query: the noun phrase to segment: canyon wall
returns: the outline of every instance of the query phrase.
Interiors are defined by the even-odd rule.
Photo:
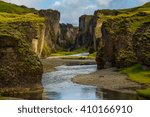
[[[18,96],[23,98],[30,99],[33,91],[36,96],[37,93],[37,99],[42,99],[42,94],[43,88],[41,82],[43,71],[43,67],[41,62],[40,61],[39,56],[41,56],[42,51],[44,44],[44,39],[45,29],[44,18],[41,18],[35,14],[30,13],[28,14],[15,14],[7,13],[1,12],[3,13],[0,13],[0,62],[0,94],[3,96],[10,96],[14,97]]]
[[[138,28],[133,36],[133,47],[135,51],[139,61],[143,66],[146,66],[150,68],[150,50],[149,52],[150,48],[150,22],[145,22],[147,23],[144,23]]]
[[[127,67],[135,64],[140,62],[142,64],[149,66],[149,62],[142,62],[145,61],[149,61],[149,52],[145,51],[150,48],[149,41],[149,25],[148,25],[150,21],[150,14],[146,12],[141,12],[143,11],[136,12],[131,9],[129,10],[131,11],[120,11],[115,15],[105,15],[105,19],[102,24],[101,31],[102,36],[99,43],[99,46],[96,59],[98,67],[98,69],[106,68],[111,67],[119,67],[119,68],[123,67]]]
[[[43,57],[51,56],[49,55],[53,52],[57,52],[56,51],[58,48],[58,41],[60,34],[60,23],[59,25],[60,19],[60,14],[59,12],[55,10],[50,10],[50,9],[48,10],[40,10],[39,12],[39,16],[41,17],[45,17],[45,21],[44,23],[46,27],[45,35],[44,38],[45,36],[44,46],[42,54]]]
[[[63,48],[71,50],[70,46],[73,46],[78,30],[71,25],[67,24],[67,25],[59,23],[60,19],[60,12],[53,10],[42,10],[38,11],[34,9],[29,9],[26,7],[18,6],[3,2],[0,1],[0,7],[3,7],[7,6],[6,11],[0,11],[0,95],[5,96],[10,96],[14,97],[17,96],[21,97],[22,94],[24,98],[30,99],[30,94],[34,93],[34,95],[39,94],[36,99],[42,99],[42,92],[43,88],[41,82],[43,71],[43,67],[41,63],[39,58],[44,57],[50,56],[51,53]],[[15,10],[13,14],[9,9]],[[28,10],[27,12],[24,11]]]
[[[79,48],[83,47],[88,48],[89,43],[91,39],[89,35],[90,31],[89,33],[90,23],[92,19],[92,16],[88,15],[84,15],[80,17],[79,20],[79,32],[75,43],[75,47],[78,48]]]
[[[73,26],[72,24],[60,24],[60,31],[61,29],[60,33],[61,31],[60,37],[58,43],[60,47],[67,50],[68,51],[72,51],[70,50],[74,49],[74,44],[76,40],[78,33],[78,28]]]

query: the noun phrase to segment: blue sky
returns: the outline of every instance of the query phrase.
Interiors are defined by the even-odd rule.
[[[61,11],[61,22],[66,23],[70,23],[76,25],[78,25],[78,19],[81,15],[85,14],[89,14],[89,15],[93,14],[95,10],[100,9],[116,9],[129,8],[141,5],[147,2],[150,2],[150,0],[5,0],[3,1],[14,3],[20,5],[25,5],[29,7],[32,7],[38,9],[54,9],[59,11],[60,13]]]

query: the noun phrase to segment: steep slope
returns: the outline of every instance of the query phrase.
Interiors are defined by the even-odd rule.
[[[46,26],[45,37],[44,35],[45,39],[44,46],[42,54],[43,58],[44,57],[50,56],[51,53],[56,51],[58,48],[58,41],[60,34],[60,23],[59,25],[60,19],[60,13],[58,11],[49,9],[50,10],[41,10],[38,12],[39,16],[44,17],[45,17],[45,19],[44,23]]]
[[[66,51],[72,51],[70,50],[74,49],[74,44],[76,40],[78,32],[78,28],[73,26],[72,24],[60,24],[60,32],[61,32],[59,40],[59,46],[64,49],[68,50]]]
[[[27,13],[36,12],[36,10],[32,8],[30,9],[25,6],[18,6],[14,4],[4,2],[0,0],[0,12],[14,13],[19,14]]]
[[[44,18],[41,18],[34,14],[30,14],[22,15],[6,13],[0,13],[0,67],[0,94],[6,96],[10,96],[11,92],[11,96],[22,95],[20,94],[24,95],[24,98],[28,98],[31,96],[29,96],[31,92],[40,93],[42,92],[41,77],[42,79],[43,68],[41,63],[37,55],[41,56],[40,55],[42,49],[40,49],[44,40],[43,39],[43,33],[45,29],[44,20]],[[37,98],[39,99],[43,98],[41,96]]]
[[[79,32],[77,37],[76,42],[75,44],[76,48],[84,47],[88,48],[89,43],[90,39],[89,32],[90,34],[89,29],[90,28],[89,25],[91,21],[92,17],[91,15],[84,15],[80,17],[79,20]]]
[[[147,4],[141,7],[139,7],[131,9],[121,10],[115,15],[108,15],[102,14],[105,15],[105,19],[103,23],[101,28],[101,32],[98,33],[102,33],[102,38],[100,39],[100,43],[98,52],[96,60],[98,65],[98,68],[102,68],[114,66],[121,67],[125,67],[130,66],[138,62],[137,59],[139,59],[141,57],[136,55],[137,51],[135,53],[133,46],[137,43],[139,43],[137,41],[133,41],[133,36],[138,28],[142,26],[144,24],[148,22],[150,22],[150,10],[149,3],[147,3]],[[147,53],[147,57],[143,58],[143,61],[147,61],[145,60],[150,57],[149,53]],[[148,31],[149,30],[145,29],[146,32],[144,33],[148,33]],[[141,49],[142,47],[147,45],[141,45]],[[149,41],[146,41],[142,43],[145,43]],[[142,35],[144,34],[142,34],[143,30],[140,35]],[[148,44],[147,44],[148,47],[150,45]],[[149,63],[145,64],[148,65],[148,64]],[[142,53],[141,56],[142,58]]]

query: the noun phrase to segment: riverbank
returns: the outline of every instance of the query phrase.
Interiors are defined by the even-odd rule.
[[[49,72],[51,72],[55,70],[55,67],[63,65],[69,65],[67,66],[76,65],[92,65],[96,64],[95,60],[89,59],[65,59],[57,57],[58,58],[53,58],[41,59],[42,63],[44,67],[43,66],[44,73]]]
[[[107,69],[103,69],[87,75],[79,75],[72,79],[73,82],[76,83],[80,84],[89,85],[97,86],[98,88],[105,89],[113,91],[122,92],[120,93],[136,94],[136,89],[140,89],[142,86],[141,84],[134,82],[133,82],[129,80],[128,79],[127,75],[121,73],[116,69],[118,68],[111,68]]]

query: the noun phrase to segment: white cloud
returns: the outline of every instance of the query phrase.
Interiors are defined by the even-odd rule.
[[[106,6],[108,6],[112,0],[95,0],[96,3],[101,6],[101,5]]]
[[[150,2],[150,0],[138,0],[143,3]]]
[[[66,23],[69,22],[71,22],[75,24],[78,24],[78,17],[79,17],[84,14],[93,14],[96,9],[98,9],[98,6],[107,5],[106,2],[100,2],[100,0],[57,0],[52,4],[51,3],[50,8],[59,10],[60,12],[61,10],[61,20]],[[104,1],[108,1],[110,0],[106,0]]]
[[[55,1],[53,5],[55,7],[63,6],[61,5],[63,4],[59,1]]]

